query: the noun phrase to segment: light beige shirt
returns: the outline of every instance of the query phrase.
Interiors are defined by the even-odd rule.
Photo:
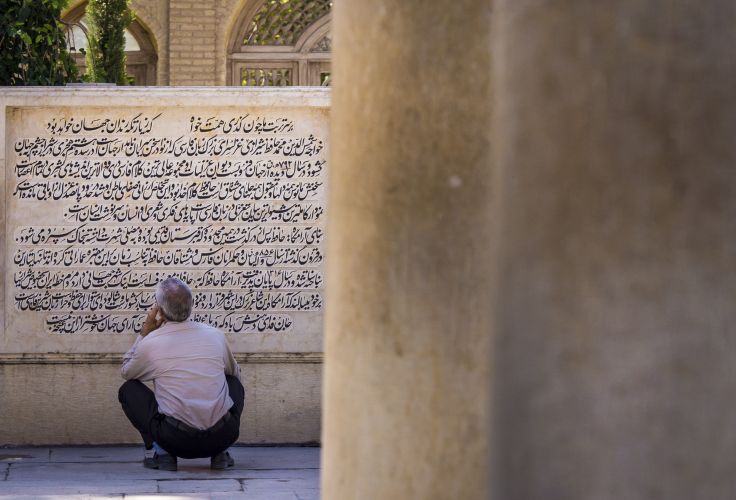
[[[195,428],[206,429],[215,424],[233,405],[224,374],[240,377],[240,370],[222,332],[205,324],[191,321],[179,322],[167,322],[144,337],[139,336],[124,357],[121,372],[122,377],[127,380],[154,381],[154,393],[161,413],[171,416]]]

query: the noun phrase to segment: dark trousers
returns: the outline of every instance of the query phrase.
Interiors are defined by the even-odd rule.
[[[211,430],[196,431],[184,428],[158,411],[158,406],[153,392],[144,384],[138,380],[128,380],[120,388],[118,397],[124,412],[132,424],[141,434],[146,448],[150,449],[154,440],[171,455],[184,458],[196,458],[211,457],[225,450],[235,442],[239,435],[240,418],[244,407],[245,392],[242,384],[237,378],[226,375],[230,396],[234,403],[229,411],[230,415],[222,426],[215,425]]]

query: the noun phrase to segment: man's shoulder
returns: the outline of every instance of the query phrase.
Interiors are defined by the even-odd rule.
[[[191,334],[198,336],[205,336],[212,339],[216,338],[220,341],[224,341],[225,337],[224,333],[219,329],[212,326],[206,323],[197,322],[193,321],[188,321],[186,324],[185,331]]]
[[[167,323],[152,332],[142,340],[141,346],[143,350],[158,356],[163,352],[179,352],[183,349],[186,350],[190,348],[193,342],[200,345],[208,344],[221,346],[226,341],[224,333],[220,330],[205,323],[191,321],[176,323]]]
[[[184,334],[202,335],[211,336],[224,336],[223,332],[205,323],[189,321],[183,322],[168,322],[163,325],[149,334],[144,340],[147,340],[149,344],[153,341],[166,342],[172,340],[176,340],[177,336]]]
[[[213,334],[224,335],[222,331],[208,324],[194,321],[188,321],[188,327],[192,330],[200,331],[209,333]]]

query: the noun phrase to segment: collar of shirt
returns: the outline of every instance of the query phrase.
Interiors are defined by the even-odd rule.
[[[182,322],[167,321],[161,326],[155,330],[148,334],[146,338],[153,338],[175,332],[183,330],[191,327],[191,320],[187,320]]]

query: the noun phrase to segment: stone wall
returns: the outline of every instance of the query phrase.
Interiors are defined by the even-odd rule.
[[[330,98],[327,90],[163,89],[35,89],[0,91],[0,113],[3,230],[0,248],[5,276],[0,344],[0,422],[0,444],[111,443],[137,441],[116,403],[117,367],[141,323],[142,313],[153,304],[152,287],[164,276],[175,275],[189,281],[195,292],[194,317],[224,330],[243,368],[247,397],[241,435],[242,442],[311,442],[319,440],[320,388],[327,170],[327,112]]]
[[[0,417],[4,425],[0,429],[0,445],[83,444],[140,443],[140,437],[124,416],[117,401],[117,391],[121,382],[117,356],[112,363],[103,357],[101,361],[72,363],[68,361],[56,362],[41,358],[19,363],[0,362]],[[310,361],[303,363],[286,362],[244,363],[244,356],[238,356],[243,370],[242,381],[246,389],[246,407],[241,421],[240,442],[257,444],[280,443],[309,443],[318,441],[320,434],[320,406],[321,364]]]

